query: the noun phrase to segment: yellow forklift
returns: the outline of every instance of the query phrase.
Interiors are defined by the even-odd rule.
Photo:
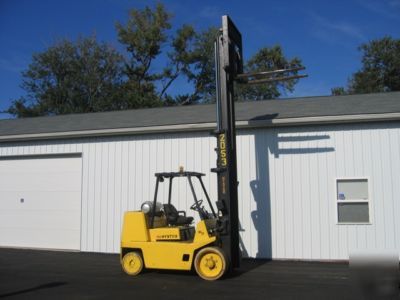
[[[304,67],[296,66],[291,68],[264,72],[243,74],[242,41],[241,34],[228,16],[223,16],[221,30],[215,41],[217,129],[213,132],[217,139],[217,167],[210,170],[217,174],[218,190],[218,197],[215,211],[205,188],[202,178],[204,174],[196,172],[187,172],[182,169],[178,172],[155,173],[156,183],[154,200],[143,203],[140,211],[129,211],[125,213],[122,231],[120,257],[123,270],[130,275],[137,275],[144,269],[190,270],[194,268],[200,277],[207,280],[215,280],[220,278],[227,272],[239,267],[240,262],[237,181],[235,122],[233,82],[252,84],[267,83],[275,81],[291,80],[307,76],[296,73]],[[185,211],[178,211],[172,202],[172,183],[175,178],[187,178],[193,195],[194,202],[190,208],[198,213],[200,220],[194,228],[192,224],[194,218],[187,216]],[[162,204],[157,201],[158,187],[165,179],[169,180],[169,188],[168,203]],[[197,180],[200,184],[206,199],[206,203],[196,195],[192,180]],[[280,76],[287,72],[295,73],[291,76]]]
[[[180,172],[156,173],[156,184],[154,202],[144,202],[141,207],[141,211],[133,211],[125,213],[121,242],[121,259],[123,270],[130,275],[137,275],[142,271],[143,267],[157,269],[190,270],[194,267],[199,276],[207,280],[214,280],[220,278],[228,268],[229,262],[219,240],[217,230],[218,219],[202,180],[204,174],[196,172],[185,172],[182,167]],[[171,200],[173,182],[175,178],[187,178],[192,192],[194,201],[190,208],[198,213],[200,220],[196,227],[192,226],[193,217],[186,216],[186,212],[177,210]],[[164,204],[157,202],[158,186],[167,179],[169,180],[168,202]],[[201,186],[207,202],[208,211],[205,206],[202,199],[198,199],[195,192],[193,180],[197,180]]]

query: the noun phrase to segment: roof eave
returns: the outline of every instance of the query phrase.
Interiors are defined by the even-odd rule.
[[[38,133],[27,134],[7,135],[0,136],[0,142],[11,142],[31,140],[40,140],[59,139],[76,138],[123,135],[132,135],[158,133],[187,132],[211,130],[217,126],[215,122],[207,123],[183,124],[156,126],[125,128],[86,130],[60,132]],[[400,112],[398,113],[364,114],[354,115],[326,116],[284,118],[264,120],[256,120],[236,121],[237,128],[252,128],[275,127],[318,125],[345,123],[358,123],[371,122],[394,121],[400,120]]]

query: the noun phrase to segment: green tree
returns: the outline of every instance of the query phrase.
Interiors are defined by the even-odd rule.
[[[400,39],[394,39],[390,37],[383,37],[385,38],[370,41],[369,43],[363,44],[358,48],[362,53],[362,65],[361,69],[353,74],[349,81],[347,88],[336,88],[332,89],[332,94],[347,94],[370,93],[379,92],[400,91]]]
[[[195,51],[194,47],[197,39],[197,34],[192,26],[188,25],[184,25],[179,29],[178,29],[172,43],[172,50],[167,54],[169,59],[168,65],[164,69],[162,83],[162,88],[159,96],[164,98],[164,104],[169,105],[182,104],[188,95],[179,95],[175,97],[171,97],[167,92],[168,89],[177,78],[182,75],[190,76],[191,72],[191,66],[196,60]]]
[[[168,40],[167,30],[171,28],[170,20],[171,16],[165,9],[162,4],[158,4],[153,11],[148,5],[143,9],[132,9],[129,13],[129,18],[126,24],[117,23],[116,27],[120,43],[124,45],[129,57],[125,61],[125,73],[128,79],[125,85],[125,91],[130,95],[132,103],[139,102],[141,98],[154,103],[159,102],[155,82],[163,78],[163,74],[154,72],[151,68],[154,61],[161,53],[161,49]]]
[[[106,44],[98,44],[93,36],[92,38],[80,38],[75,43],[65,40],[60,41],[43,52],[33,55],[32,61],[27,70],[22,73],[23,80],[22,87],[28,95],[14,101],[7,112],[20,117],[32,116],[87,112],[102,111],[119,108],[121,99],[122,65],[122,57]]]
[[[345,95],[348,94],[348,93],[344,87],[336,87],[331,89],[331,94],[337,96],[341,95]]]
[[[129,18],[126,24],[117,23],[116,27],[120,41],[125,47],[128,57],[125,63],[125,68],[128,79],[126,86],[131,87],[132,95],[152,99],[157,99],[165,105],[170,105],[194,103],[207,93],[204,86],[210,83],[208,72],[212,69],[210,60],[213,56],[212,44],[216,35],[212,36],[211,32],[215,32],[214,28],[198,33],[191,25],[185,24],[179,28],[175,32],[171,32],[171,22],[172,16],[162,4],[157,4],[154,9],[147,6],[143,9],[132,9],[129,14]],[[175,80],[180,76],[184,76],[194,84],[194,92],[190,94],[179,94],[175,96],[170,96],[169,91]],[[165,61],[164,67],[154,66],[156,61],[160,65],[160,61]]]
[[[188,81],[193,84],[193,92],[186,94],[179,94],[174,97],[168,97],[167,103],[171,105],[183,105],[192,104],[200,102],[212,102],[215,98],[215,82],[214,41],[217,36],[219,29],[215,27],[211,27],[201,32],[197,32],[190,26],[186,25],[186,30],[190,31],[190,38],[186,39],[186,44],[182,43],[182,47],[178,48],[174,45],[174,52],[179,54],[174,61],[176,65],[183,65],[180,69],[180,74],[186,77]]]
[[[130,11],[128,22],[124,25],[118,22],[117,27],[120,42],[124,45],[129,56],[126,66],[126,72],[129,79],[127,85],[132,86],[132,91],[138,90],[140,92],[132,93],[135,97],[160,99],[164,105],[189,104],[214,101],[215,95],[214,42],[219,30],[215,26],[197,33],[192,25],[184,25],[173,34],[170,34],[172,14],[168,13],[162,4],[158,4],[154,9],[147,7],[143,9],[134,9]],[[245,65],[246,72],[253,72],[280,69],[290,66],[295,67],[302,66],[300,58],[289,59],[285,57],[281,46],[275,46],[270,48],[261,48]],[[283,82],[275,82],[268,84],[248,86],[239,85],[237,90],[238,100],[256,100],[277,98],[283,93],[292,92],[298,80],[291,80]],[[193,92],[171,96],[168,92],[174,81],[181,76],[185,76],[193,85]],[[167,53],[166,66],[157,72],[157,68],[152,68],[152,64],[162,55],[162,48],[170,49]],[[297,73],[292,71],[291,75]]]
[[[215,93],[214,42],[218,34],[218,28],[211,27],[203,31],[196,31],[193,26],[186,24],[175,30],[171,25],[172,16],[161,3],[153,7],[146,7],[142,9],[132,9],[126,22],[116,24],[118,39],[125,49],[122,55],[104,43],[98,44],[94,38],[82,38],[74,42],[63,40],[41,53],[35,54],[27,71],[23,72],[23,87],[28,95],[14,101],[8,112],[20,117],[38,115],[115,110],[166,105],[181,105],[214,101]],[[245,69],[249,72],[272,70],[292,66],[300,66],[301,62],[298,58],[286,59],[280,46],[264,48],[257,52],[247,63]],[[276,98],[287,91],[292,91],[297,81],[293,81],[271,83],[260,86],[239,86],[237,92],[239,100],[255,100]],[[193,85],[192,91],[183,94],[170,92],[174,83],[179,77],[184,78]]]
[[[188,74],[188,78],[193,82],[195,87],[194,92],[194,96],[193,98],[197,100],[202,99],[206,102],[214,101],[216,89],[215,82],[214,42],[218,34],[219,29],[215,27],[211,27],[204,31],[199,34],[196,43],[196,61],[195,61],[192,74]]]
[[[201,102],[211,102],[215,101],[215,73],[214,50],[214,42],[219,30],[215,26],[194,35],[194,41],[188,62],[188,67],[183,72],[190,82],[194,83],[194,90],[192,94],[180,95],[169,101],[174,104],[191,104]],[[300,59],[296,57],[290,59],[285,56],[281,47],[277,45],[270,48],[266,47],[261,49],[244,64],[245,72],[250,72],[269,71],[291,67],[303,67],[302,63]],[[288,92],[293,92],[298,80],[287,80],[289,81],[273,82],[267,84],[253,85],[244,85],[240,84],[236,85],[235,93],[239,101],[274,99]],[[287,75],[296,75],[297,71],[287,73]]]

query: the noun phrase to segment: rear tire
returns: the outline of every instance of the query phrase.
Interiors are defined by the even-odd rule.
[[[222,249],[217,247],[207,247],[200,250],[196,255],[194,263],[195,269],[198,275],[203,279],[211,281],[216,280],[222,277],[226,272],[228,268],[228,264],[227,261],[226,256]]]
[[[124,255],[122,259],[122,267],[125,273],[131,276],[135,276],[139,274],[143,269],[144,265],[143,259],[140,253],[135,251],[131,252],[129,252]]]

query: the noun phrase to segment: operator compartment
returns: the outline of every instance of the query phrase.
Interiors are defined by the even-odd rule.
[[[186,217],[186,213],[182,217],[182,211],[178,212],[172,204],[165,204],[163,205],[157,201],[155,208],[153,203],[149,201],[142,203],[141,210],[145,215],[147,226],[149,229],[150,242],[165,241],[192,241],[195,233],[195,228],[189,225],[193,222],[193,217]]]

